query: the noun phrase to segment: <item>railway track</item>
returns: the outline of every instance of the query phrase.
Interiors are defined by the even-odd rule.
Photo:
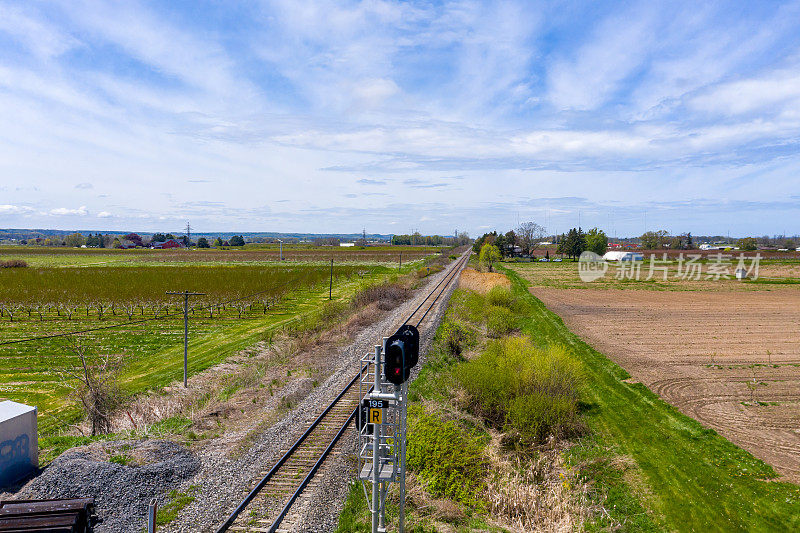
[[[260,533],[277,533],[294,531],[300,524],[301,514],[295,511],[298,500],[311,493],[317,482],[315,476],[327,459],[340,445],[341,437],[350,431],[361,399],[359,395],[359,371],[314,420],[310,420],[307,429],[290,447],[281,451],[280,458],[269,470],[261,473],[261,479],[234,511],[217,529],[217,533],[229,531]],[[441,296],[446,292],[468,260],[469,256],[468,250],[447,270],[442,278],[430,291],[403,323],[419,327],[435,307]]]

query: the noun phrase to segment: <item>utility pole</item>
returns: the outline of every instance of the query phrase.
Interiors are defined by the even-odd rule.
[[[187,248],[191,248],[191,228],[189,222],[187,221],[186,229],[187,237]]]
[[[205,293],[184,291],[182,292],[166,292],[167,295],[180,295],[184,296],[184,363],[183,367],[184,377],[184,387],[188,389],[188,310],[188,304],[189,296],[194,296],[205,295]]]
[[[279,239],[278,240],[280,244],[280,253],[279,255],[281,263],[283,260],[282,251],[282,247],[283,241]]]
[[[332,258],[331,260],[330,277],[329,296],[329,300],[332,300],[332,289],[333,273],[333,269],[334,261]]]
[[[401,271],[402,267],[402,251],[400,251],[399,260],[399,266],[398,271]]]

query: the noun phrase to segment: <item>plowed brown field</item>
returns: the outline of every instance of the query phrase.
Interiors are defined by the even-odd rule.
[[[800,483],[800,290],[792,288],[742,292],[692,292],[623,290],[567,289],[532,287],[531,292],[562,318],[571,330],[626,369],[632,376],[680,410],[772,465],[789,480]]]

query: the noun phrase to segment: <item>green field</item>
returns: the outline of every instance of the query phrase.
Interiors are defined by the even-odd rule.
[[[122,363],[118,378],[124,394],[134,394],[182,379],[183,341],[182,298],[165,294],[167,290],[203,292],[207,295],[191,298],[189,375],[215,365],[236,352],[271,336],[277,329],[294,327],[329,299],[330,265],[305,262],[260,262],[256,264],[225,261],[222,255],[212,264],[130,261],[132,257],[154,253],[150,251],[89,250],[85,255],[58,251],[46,254],[34,248],[40,266],[0,269],[0,357],[4,363],[0,371],[0,397],[38,406],[40,434],[53,434],[81,416],[74,400],[69,397],[67,371],[76,368],[78,359],[70,350],[66,339],[61,337],[14,343],[23,339],[98,328],[104,329],[72,336],[92,354],[110,354]],[[397,266],[386,264],[379,252],[374,261],[334,262],[332,297],[347,301],[359,288],[397,274]],[[403,264],[403,272],[419,268],[420,258]],[[73,260],[77,257],[84,261],[82,267]],[[89,264],[106,261],[103,265]]]

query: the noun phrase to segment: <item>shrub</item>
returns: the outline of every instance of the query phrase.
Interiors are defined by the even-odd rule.
[[[410,406],[409,411],[409,423],[407,447],[407,463],[410,470],[414,471],[428,492],[435,497],[451,499],[467,506],[474,507],[479,504],[478,496],[485,486],[487,462],[483,452],[484,445],[481,437],[476,432],[465,429],[455,422],[443,420],[436,415],[427,413],[419,406]]]
[[[507,338],[491,344],[481,356],[462,365],[456,374],[468,398],[468,409],[475,414],[482,417],[493,427],[515,433],[523,444],[542,443],[550,434],[559,437],[571,435],[580,431],[581,426],[577,409],[581,376],[579,363],[560,346],[552,346],[542,349],[534,347],[527,338]]]
[[[475,343],[475,333],[460,323],[451,321],[446,321],[440,328],[437,333],[445,349],[446,353],[452,357],[460,357],[465,348]]]
[[[486,295],[487,300],[490,305],[499,306],[511,309],[514,307],[515,300],[509,288],[500,286],[495,286]]]
[[[456,289],[451,296],[452,306],[454,313],[457,317],[470,323],[478,325],[483,324],[486,316],[486,307],[487,303],[485,297],[473,291],[460,289]]]
[[[419,268],[416,273],[417,278],[422,279],[428,276],[439,272],[443,270],[443,267],[440,265],[433,265],[431,266],[427,266]]]
[[[374,302],[378,302],[378,307],[382,310],[389,310],[393,308],[398,304],[406,300],[410,295],[410,290],[396,283],[382,283],[382,284],[370,286],[358,292],[353,298],[353,303],[354,307],[364,307]]]
[[[491,305],[487,312],[487,335],[491,337],[498,338],[508,334],[514,330],[516,321],[514,315],[508,308],[495,305]]]
[[[347,311],[347,304],[336,300],[331,300],[325,302],[322,304],[319,317],[323,324],[327,325],[332,323],[341,317]]]

